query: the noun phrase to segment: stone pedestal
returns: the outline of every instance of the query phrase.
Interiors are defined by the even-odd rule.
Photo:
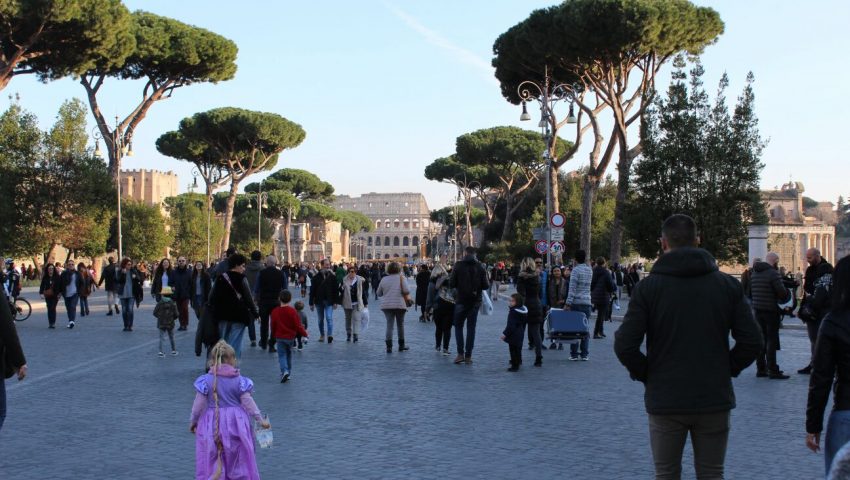
[[[749,250],[748,255],[748,264],[751,266],[756,258],[764,259],[768,252],[768,225],[752,225],[748,227]]]

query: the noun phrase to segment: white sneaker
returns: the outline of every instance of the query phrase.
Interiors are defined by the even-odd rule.
[[[160,358],[164,358],[164,356],[165,356],[163,352],[159,352],[158,355]]]
[[[75,325],[75,323],[74,321],[70,321],[68,324],[67,328],[69,329],[73,329]]]

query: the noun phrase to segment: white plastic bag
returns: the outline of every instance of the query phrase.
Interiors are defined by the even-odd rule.
[[[273,444],[273,432],[270,426],[267,430],[261,426],[259,422],[256,422],[255,429],[255,436],[260,448],[271,448]],[[264,420],[268,421],[268,416],[264,414]]]
[[[479,313],[481,315],[488,316],[493,313],[494,307],[492,301],[490,297],[489,292],[482,292],[482,301]]]
[[[368,308],[363,308],[360,312],[360,327],[359,331],[361,334],[367,330],[369,325],[369,312]]]

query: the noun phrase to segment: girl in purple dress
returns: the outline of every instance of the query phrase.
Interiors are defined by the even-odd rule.
[[[194,383],[197,394],[192,409],[190,431],[196,434],[196,478],[205,480],[214,479],[221,480],[236,479],[260,480],[255,457],[254,438],[250,417],[254,418],[265,428],[271,427],[263,418],[252,397],[253,383],[249,378],[241,376],[236,366],[237,361],[234,349],[221,339],[210,351],[209,372],[199,377]]]

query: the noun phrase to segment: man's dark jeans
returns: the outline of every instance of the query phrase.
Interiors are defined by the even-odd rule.
[[[724,476],[724,467],[730,422],[730,411],[725,412],[687,415],[649,415],[650,442],[656,471],[656,480],[680,480],[682,469],[681,463],[683,451],[689,432],[692,440],[696,477],[700,480],[722,480]]]
[[[1,431],[5,420],[6,414],[6,405],[7,401],[6,398],[5,379],[0,379],[0,429]]]
[[[474,347],[477,320],[480,303],[470,304],[461,304],[459,303],[455,305],[453,321],[455,329],[455,333],[458,355],[463,355],[470,358]],[[464,340],[464,322],[467,326],[467,331],[465,341]]]
[[[275,339],[270,339],[270,312],[280,304],[265,304],[261,303],[259,306],[259,310],[260,318],[259,316],[260,328],[260,346],[268,345],[275,345]]]
[[[780,313],[776,312],[758,311],[755,311],[755,317],[761,328],[764,339],[764,347],[757,358],[757,372],[778,373],[779,369],[777,363],[777,351],[778,350]]]
[[[819,331],[822,319],[818,318],[817,320],[811,320],[806,323],[808,337],[810,341],[810,348],[811,354],[809,366],[811,366],[812,362],[811,358],[813,358],[815,345],[816,343],[818,331]]]

